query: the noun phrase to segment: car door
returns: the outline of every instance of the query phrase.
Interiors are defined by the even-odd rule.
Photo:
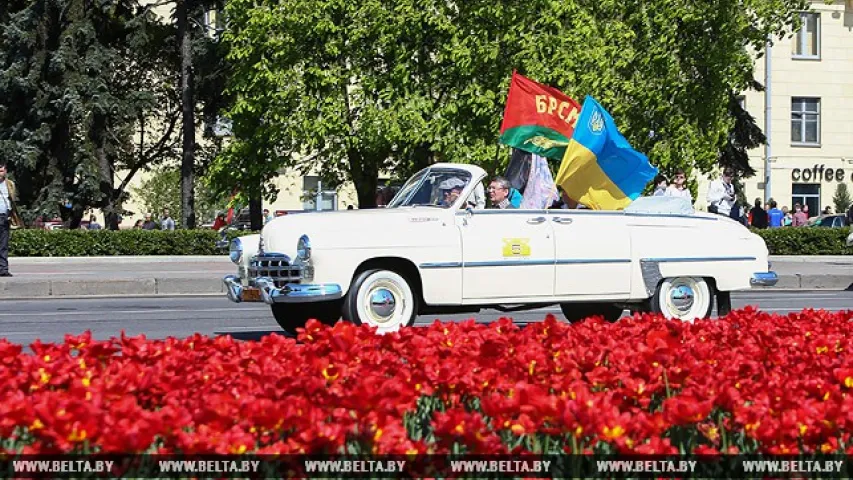
[[[553,227],[544,211],[522,210],[497,210],[471,210],[457,214],[457,223],[461,230],[463,269],[463,301],[475,300],[528,299],[535,302],[537,298],[547,298],[553,295],[554,269],[554,250]]]
[[[631,243],[629,231],[624,216],[615,212],[603,212],[554,210],[549,212],[549,221],[553,224],[555,244],[555,274],[554,295],[560,297],[578,297],[592,300],[600,296],[612,297],[629,295],[631,283]]]

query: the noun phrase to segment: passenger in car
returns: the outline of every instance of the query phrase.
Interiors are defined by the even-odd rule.
[[[494,178],[490,184],[488,191],[491,204],[491,208],[506,209],[518,208],[513,203],[511,197],[511,191],[512,189],[509,182],[506,178],[498,176]]]

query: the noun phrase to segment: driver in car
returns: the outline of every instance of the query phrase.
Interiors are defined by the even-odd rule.
[[[443,194],[443,198],[441,201],[440,205],[447,207],[452,206],[456,201],[460,195],[466,183],[460,179],[455,177],[452,177],[440,183],[439,188]]]

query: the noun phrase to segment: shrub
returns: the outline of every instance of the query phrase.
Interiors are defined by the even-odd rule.
[[[218,255],[228,253],[215,247],[220,237],[214,230],[181,230],[169,231],[125,230],[119,231],[99,230],[95,231],[79,230],[44,230],[24,229],[12,231],[10,242],[10,256],[17,257],[45,256],[58,257],[74,256],[169,255]],[[251,231],[229,232],[229,238],[256,233]]]
[[[846,246],[846,238],[850,233],[850,229],[844,228],[800,227],[785,227],[772,229],[753,230],[765,240],[771,255],[853,255],[853,248]]]

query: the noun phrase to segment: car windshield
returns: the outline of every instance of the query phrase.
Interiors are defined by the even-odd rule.
[[[436,206],[444,208],[448,208],[453,205],[456,200],[471,180],[471,174],[462,170],[452,169],[442,169],[428,168],[414,175],[401,189],[389,204],[387,208],[393,208],[407,206]]]

